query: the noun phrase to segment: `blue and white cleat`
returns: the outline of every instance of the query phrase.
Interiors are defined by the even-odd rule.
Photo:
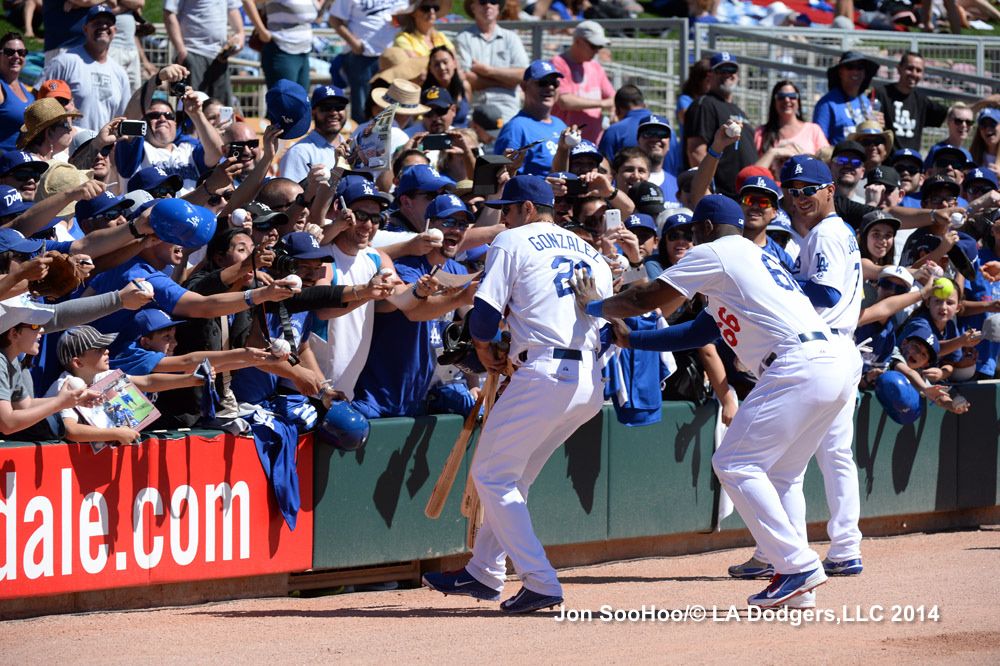
[[[422,577],[423,585],[447,595],[469,596],[478,600],[495,601],[500,599],[500,592],[489,587],[480,582],[463,568],[457,571],[429,572]]]
[[[501,605],[501,610],[506,613],[511,614],[524,614],[533,612],[545,608],[553,607],[562,604],[565,600],[560,596],[549,596],[534,592],[522,586],[521,590],[513,597],[505,601]]]
[[[729,567],[728,572],[732,578],[742,579],[771,578],[775,572],[773,566],[752,556],[748,561],[740,565],[736,565]]]
[[[828,580],[822,568],[818,567],[810,571],[796,574],[774,574],[768,587],[763,591],[748,598],[748,604],[764,608],[768,608],[783,605],[787,601],[814,589]]]
[[[826,575],[846,576],[857,575],[863,572],[863,567],[861,558],[839,561],[834,561],[827,558],[822,562]]]

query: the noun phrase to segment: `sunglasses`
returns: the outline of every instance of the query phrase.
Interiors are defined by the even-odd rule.
[[[270,208],[274,211],[283,211],[293,205],[298,205],[304,208],[308,207],[308,206],[304,197],[304,193],[299,193],[293,200],[286,203],[271,205]]]
[[[100,149],[99,154],[103,157],[109,157],[113,149],[113,145],[108,145]]]
[[[174,197],[177,191],[172,188],[166,187],[157,187],[146,191],[155,199],[164,198],[169,198]]]
[[[980,128],[991,129],[997,127],[997,122],[993,120],[989,119],[984,119],[979,121]]]
[[[168,111],[160,111],[156,112],[147,112],[144,117],[147,121],[157,120],[163,118],[169,121],[175,120],[175,113]]]
[[[436,5],[423,5],[418,8],[424,13],[431,13],[432,11],[436,13],[440,11],[440,7]]]
[[[550,77],[543,79],[535,81],[539,87],[549,88],[547,87],[556,88],[560,88],[560,80],[556,77]]]
[[[957,118],[950,118],[951,122],[957,124],[971,127],[975,122],[973,119]]]
[[[433,107],[432,106],[431,110],[424,114],[425,116],[432,117],[442,117],[451,111],[451,106],[443,108]]]
[[[29,329],[33,331],[39,331],[43,326],[36,324],[30,324],[24,323],[18,325],[18,328],[25,329]]]
[[[900,295],[908,292],[909,288],[902,284],[896,282],[889,278],[883,278],[877,282],[878,289],[893,291],[895,295]]]
[[[373,223],[380,226],[385,219],[384,214],[380,212],[378,213],[370,213],[365,211],[352,209],[352,213],[357,221],[362,223],[371,221]]]
[[[855,63],[850,63],[843,65],[844,68],[851,71],[864,70],[866,69],[866,65],[861,62],[853,62]]]
[[[666,236],[667,240],[673,242],[683,240],[690,242],[692,242],[694,238],[693,230],[683,230],[673,229],[666,232]]]
[[[670,138],[670,132],[663,130],[645,130],[640,134],[640,138],[651,140],[666,140]]]
[[[56,123],[51,126],[51,128],[56,129],[64,129],[68,130],[72,127],[68,121],[64,121],[62,122]]]
[[[514,207],[518,207],[522,204],[518,203],[512,204],[506,204],[501,206],[501,212],[502,216],[507,216]]]
[[[113,209],[91,216],[85,220],[100,221],[111,221],[123,215],[123,211],[120,209]]]
[[[795,92],[789,93],[780,92],[775,94],[775,98],[780,101],[781,100],[796,100],[799,98],[799,94]]]
[[[215,206],[220,204],[223,199],[228,202],[231,198],[234,193],[234,190],[228,190],[221,193],[214,194],[209,197],[208,202],[209,206]]]
[[[246,141],[235,141],[228,144],[231,148],[248,148],[252,150],[258,148],[259,144],[259,139],[253,139]]]
[[[346,110],[346,105],[338,102],[323,102],[316,107],[319,112],[323,113],[327,113],[333,111],[340,112]]]
[[[864,163],[862,159],[854,157],[851,157],[840,155],[834,158],[836,163],[841,166],[846,166],[855,169],[860,168]]]
[[[491,4],[499,6],[500,2],[500,0],[479,0],[479,4],[484,5],[486,5]]]
[[[41,175],[38,171],[23,169],[10,171],[6,176],[10,176],[21,182],[26,182],[30,180],[38,181]]]
[[[809,197],[813,196],[818,192],[832,184],[824,184],[822,185],[813,185],[802,188],[787,188],[788,193],[794,198],[797,198],[801,195]]]
[[[957,201],[957,197],[953,195],[948,195],[946,196],[932,196],[927,198],[926,201],[932,205],[937,205],[941,204],[954,205]]]
[[[257,222],[257,221],[252,222],[252,229],[262,232],[268,232],[274,229],[278,226],[270,219],[266,221]]]
[[[722,66],[715,69],[715,71],[721,74],[734,74],[738,72],[738,67],[734,66]]]
[[[755,206],[766,209],[775,207],[775,202],[769,197],[765,195],[759,195],[745,194],[740,197],[739,202],[742,206],[751,207]]]
[[[471,225],[466,221],[453,218],[434,218],[432,221],[446,229],[454,228],[465,229]]]
[[[983,185],[973,186],[968,185],[964,187],[965,193],[973,197],[979,196],[987,193],[995,189],[991,184],[984,184]]]
[[[910,165],[902,164],[897,164],[893,166],[900,175],[906,174],[910,175],[914,175],[922,173],[923,169],[919,166],[911,164]]]
[[[860,141],[861,145],[866,148],[885,145],[886,143],[885,139],[881,137],[876,138],[864,139]]]
[[[25,58],[28,53],[27,49],[18,49],[8,48],[4,47],[3,50],[3,54],[8,57],[12,57],[16,55]]]
[[[965,164],[961,161],[944,159],[938,159],[934,161],[934,166],[940,169],[951,168],[957,170],[961,170]]]

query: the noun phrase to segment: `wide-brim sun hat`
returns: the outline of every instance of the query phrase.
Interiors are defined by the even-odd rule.
[[[44,130],[63,120],[71,118],[82,118],[83,114],[76,112],[67,112],[58,99],[49,97],[34,101],[24,110],[24,125],[20,128],[21,134],[17,141],[16,147],[21,150],[37,137]]]
[[[396,115],[421,115],[429,112],[430,108],[420,103],[421,88],[416,84],[404,79],[395,79],[389,88],[380,87],[372,90],[371,95],[374,102],[382,108],[386,108],[393,104],[398,104]]]

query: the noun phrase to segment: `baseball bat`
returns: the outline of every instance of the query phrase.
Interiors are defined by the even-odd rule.
[[[439,517],[456,477],[468,443],[486,394],[482,392],[464,422],[463,428],[450,453],[432,491],[425,509],[425,514],[428,518],[435,519]]]
[[[466,483],[470,486],[470,497],[469,520],[467,532],[467,548],[472,551],[484,518],[484,510],[476,489],[472,480],[471,471],[470,466],[470,474]],[[483,423],[485,424],[495,401],[496,391],[494,385],[494,390],[489,393],[484,405],[484,412]],[[499,379],[499,375],[491,375],[492,378]],[[475,462],[475,454],[472,461]]]

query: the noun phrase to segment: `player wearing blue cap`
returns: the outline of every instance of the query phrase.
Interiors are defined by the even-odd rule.
[[[423,577],[424,584],[440,592],[498,601],[506,578],[506,559],[509,555],[523,586],[517,595],[501,604],[502,612],[525,613],[562,603],[562,590],[556,574],[532,528],[526,500],[531,485],[552,453],[579,427],[598,412],[603,401],[603,387],[597,353],[600,346],[599,322],[577,310],[568,281],[577,268],[592,274],[601,297],[612,295],[611,271],[602,256],[587,243],[553,223],[553,192],[542,177],[523,175],[506,182],[501,199],[488,205],[500,206],[507,230],[499,234],[489,250],[486,269],[470,317],[470,329],[480,359],[489,371],[496,374],[506,369],[506,359],[499,358],[492,343],[503,312],[509,310],[507,322],[511,337],[510,358],[521,365],[496,403],[481,435],[471,473],[486,515],[469,563],[457,572],[430,572]]]
[[[585,274],[574,283],[578,304],[594,317],[629,317],[658,307],[669,312],[695,293],[706,294],[709,306],[694,321],[654,332],[630,332],[615,322],[615,343],[626,348],[667,350],[689,348],[722,338],[760,378],[741,406],[712,460],[716,474],[777,574],[766,589],[748,599],[750,605],[808,607],[816,605],[813,589],[827,580],[824,570],[794,518],[804,504],[800,480],[822,437],[855,392],[856,380],[842,369],[850,361],[846,347],[839,344],[791,275],[773,258],[743,236],[742,211],[736,203],[720,194],[701,199],[693,214],[696,246],[654,281],[602,301]]]

